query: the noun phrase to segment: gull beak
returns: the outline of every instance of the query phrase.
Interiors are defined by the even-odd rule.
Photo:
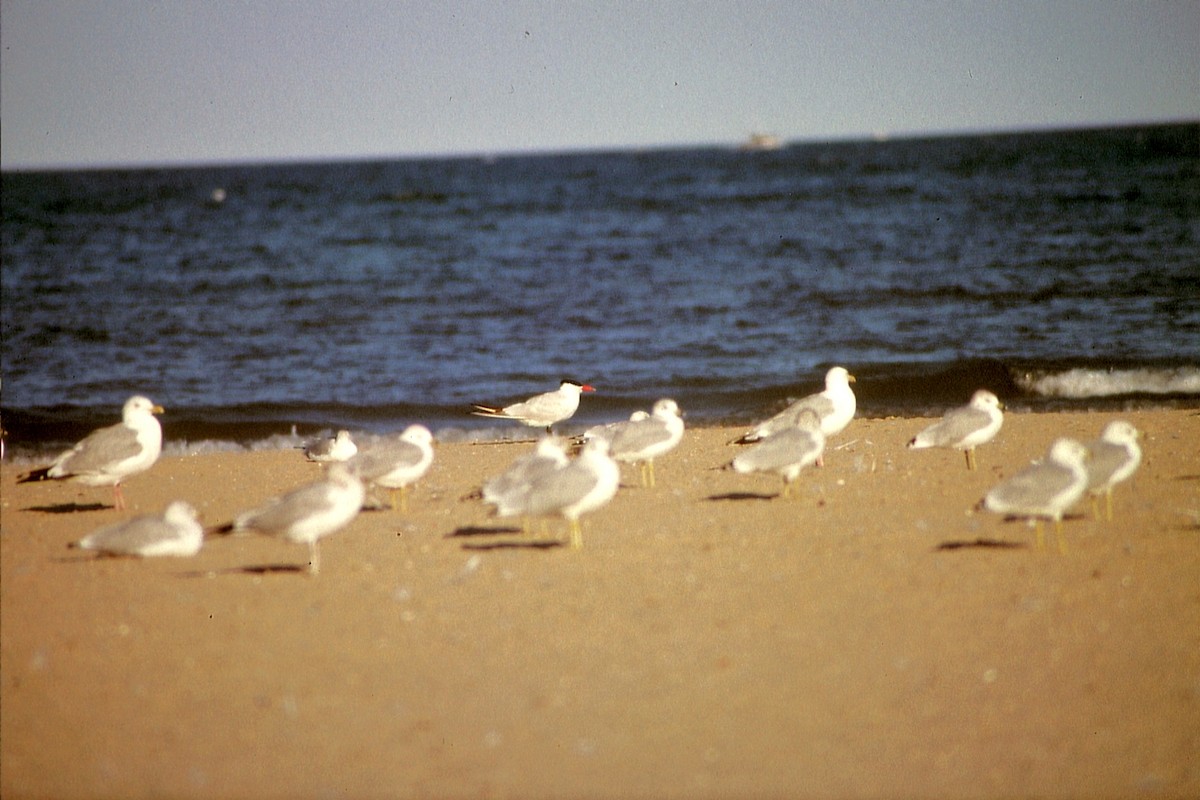
[[[165,413],[165,409],[160,405],[154,405],[150,412],[153,414],[158,414],[160,415]]]
[[[846,376],[849,383],[854,383],[857,381],[856,380],[855,376],[851,374],[851,375]]]
[[[585,384],[581,386],[581,391],[586,392],[596,392],[595,388],[590,385]]]

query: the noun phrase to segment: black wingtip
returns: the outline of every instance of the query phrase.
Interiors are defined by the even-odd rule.
[[[17,482],[20,483],[35,482],[49,479],[48,473],[51,467],[47,467],[32,471],[18,478]]]

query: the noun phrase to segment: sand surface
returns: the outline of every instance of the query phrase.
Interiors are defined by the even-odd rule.
[[[997,440],[979,449],[976,473],[953,451],[906,451],[904,444],[928,419],[857,420],[831,443],[824,468],[802,474],[796,497],[784,500],[770,478],[715,470],[735,454],[732,430],[696,429],[657,466],[658,488],[642,489],[631,467],[614,502],[585,519],[583,551],[556,546],[561,521],[527,539],[465,495],[525,450],[519,445],[439,445],[433,469],[412,494],[410,512],[370,511],[324,542],[319,577],[293,570],[308,561],[305,547],[262,538],[218,538],[191,559],[95,559],[66,545],[103,524],[187,498],[214,525],[318,474],[296,451],[165,458],[124,487],[130,511],[115,512],[110,490],[51,482],[15,485],[19,469],[3,465],[0,531],[0,793],[16,797],[1200,797],[1200,416],[1190,410],[1122,413],[1144,433],[1145,462],[1135,479],[1115,492],[1116,521],[1094,522],[1085,502],[1066,524],[1069,553],[1035,549],[1029,528],[972,508],[990,486],[1040,455],[1058,434],[1093,439],[1115,414],[1009,414]]]

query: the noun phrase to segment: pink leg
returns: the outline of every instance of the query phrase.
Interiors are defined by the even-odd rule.
[[[126,505],[120,482],[119,483],[114,484],[114,507],[118,510],[122,510],[126,508]]]

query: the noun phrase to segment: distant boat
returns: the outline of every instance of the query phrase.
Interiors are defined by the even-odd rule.
[[[781,148],[783,143],[777,135],[758,133],[752,133],[745,142],[738,147],[740,151],[750,152],[773,151]]]

